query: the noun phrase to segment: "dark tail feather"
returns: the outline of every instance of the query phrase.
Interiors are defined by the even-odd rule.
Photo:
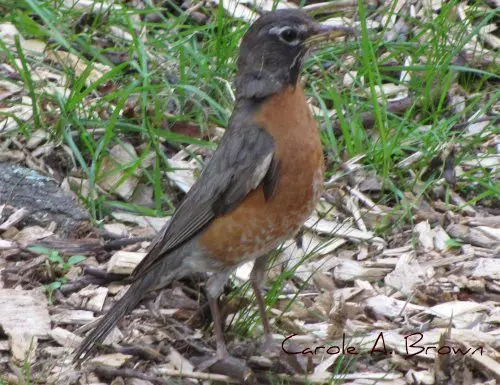
[[[98,344],[102,342],[122,317],[132,311],[138,304],[143,297],[145,293],[151,289],[155,282],[155,279],[146,275],[133,283],[123,297],[107,312],[94,329],[82,342],[73,359],[73,363],[79,364],[86,359],[86,358]]]

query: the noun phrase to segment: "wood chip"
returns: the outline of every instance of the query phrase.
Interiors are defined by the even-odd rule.
[[[408,246],[397,247],[399,248],[387,249],[382,252],[383,257],[384,256],[399,256],[405,253],[409,252],[413,250],[413,247],[410,245],[406,245]]]
[[[372,268],[368,268],[364,267],[361,263],[354,261],[343,261],[340,265],[336,267],[334,271],[334,275],[335,279],[342,281],[353,281],[356,279],[361,279],[366,280],[372,282],[378,281],[384,277],[389,273],[390,269]]]
[[[428,221],[423,221],[419,223],[414,227],[414,232],[418,234],[418,242],[423,251],[428,252],[434,249],[434,242],[433,238],[434,234],[431,229]]]
[[[405,378],[407,379],[407,383],[409,384],[432,385],[436,384],[435,383],[435,374],[429,371],[418,371],[411,369],[406,373]]]
[[[369,298],[364,301],[364,305],[368,306],[377,314],[391,319],[397,317],[410,313],[414,313],[418,311],[423,311],[427,309],[422,306],[416,305],[406,301],[399,300],[382,295],[377,295]]]
[[[487,46],[494,50],[498,50],[500,47],[500,38],[499,38],[493,34],[487,33],[483,33],[485,34],[481,34],[482,39],[483,39]]]
[[[493,378],[498,382],[500,382],[500,363],[496,360],[490,357],[485,355],[471,354],[470,357],[473,363],[478,369],[482,373],[486,372],[489,376]],[[469,345],[465,347],[470,347]]]
[[[464,219],[464,223],[473,226],[486,226],[496,228],[500,228],[500,216],[492,216],[488,217],[480,217],[466,218]]]
[[[259,16],[259,14],[253,11],[249,8],[241,4],[240,1],[232,0],[225,0],[220,3],[223,7],[227,14],[232,17],[240,19],[246,22],[252,22],[256,20]],[[219,5],[219,4],[219,0],[213,0],[215,4]]]
[[[8,22],[5,23],[0,24],[0,40],[4,42],[5,44],[10,45],[14,45],[15,43],[15,37],[18,36],[22,42],[23,38],[23,37],[17,28],[12,23]]]
[[[29,214],[28,210],[24,208],[21,208],[17,210],[11,215],[10,215],[8,219],[0,225],[0,231],[2,231],[6,230],[10,227],[14,226],[21,221]]]
[[[108,267],[107,269],[108,273],[125,274],[131,274],[135,267],[140,263],[147,253],[141,252],[130,252],[121,250],[113,254],[113,255],[108,263]]]
[[[92,67],[85,81],[86,85],[89,86],[97,81],[107,72],[111,70],[108,66],[100,65],[96,63],[88,63],[83,59],[69,52],[58,50],[48,50],[45,54],[45,59],[51,62],[59,64],[66,68],[74,70],[76,76],[80,76],[86,71],[88,67]],[[78,0],[78,4],[82,4],[82,0]]]
[[[484,226],[478,226],[477,229],[481,231],[484,234],[495,241],[497,245],[500,241],[500,229]]]
[[[107,366],[115,368],[118,368],[122,366],[129,360],[134,357],[132,355],[128,355],[120,353],[115,353],[111,354],[102,355],[92,358],[82,365],[87,368],[91,368],[100,365]]]
[[[446,229],[447,233],[452,237],[457,238],[473,245],[491,249],[498,247],[499,243],[496,239],[491,238],[484,233],[476,228],[458,224],[451,224]]]
[[[193,373],[194,371],[194,366],[183,356],[175,349],[171,347],[168,355],[169,363],[173,365],[176,369],[184,373]]]
[[[411,155],[406,158],[402,160],[397,164],[397,168],[406,169],[408,168],[415,163],[421,160],[424,156],[423,152],[419,151],[417,151]]]
[[[33,116],[33,111],[31,99],[27,97],[23,96],[20,104],[17,104],[11,107],[7,108],[0,108],[0,114],[3,114],[7,116],[6,120],[0,121],[0,133],[5,132],[9,132],[15,130],[19,128],[19,120],[25,122],[29,121]]]
[[[352,240],[361,241],[367,241],[371,243],[379,243],[385,245],[385,241],[381,238],[375,236],[372,232],[366,231],[361,231],[350,226],[349,224],[330,221],[312,216],[304,224],[305,227],[322,234],[347,238]]]
[[[198,171],[198,163],[194,161],[188,161],[169,159],[169,166],[174,170],[166,172],[168,177],[179,189],[185,193],[189,191],[196,181],[194,174],[197,169]]]
[[[23,89],[21,86],[13,82],[5,80],[0,80],[0,101],[7,99],[19,92]]]
[[[130,42],[134,40],[133,36],[128,32],[122,28],[121,28],[117,26],[113,25],[109,27],[109,29],[112,35],[120,39]]]
[[[37,348],[38,344],[38,337],[33,335],[31,331],[18,329],[16,332],[10,335],[11,349],[12,354],[14,358],[17,362],[27,362],[32,363],[35,358],[35,352]]]
[[[442,318],[449,319],[449,318],[459,316],[463,314],[482,311],[488,311],[489,307],[485,305],[470,301],[452,301],[436,305],[426,310],[426,312]]]
[[[15,242],[6,240],[0,239],[0,250],[7,250],[11,249],[15,247]]]
[[[43,227],[37,226],[29,226],[31,227],[26,227],[19,232],[13,239],[20,243],[30,243],[34,241],[43,239],[53,235],[52,231],[45,230]]]
[[[320,2],[308,4],[302,7],[304,11],[308,12],[320,10],[330,11],[339,10],[343,10],[350,7],[356,7],[357,4],[355,0],[338,0],[333,2],[329,1],[325,2]]]
[[[138,175],[129,175],[124,179],[125,174],[128,166],[132,166],[136,162],[138,158],[134,148],[130,143],[125,143],[122,145],[116,145],[109,150],[109,156],[106,156],[101,167],[101,173],[102,177],[99,181],[99,185],[108,192],[116,193],[118,195],[126,201],[130,200],[139,181]]]
[[[84,310],[64,310],[59,313],[51,315],[52,322],[56,324],[87,324],[95,319],[93,312]]]
[[[471,206],[462,198],[456,193],[455,192],[451,192],[450,197],[450,201],[454,204],[459,207],[460,211],[461,210],[468,215],[473,216],[477,215],[476,214],[476,210]]]
[[[117,237],[125,237],[129,236],[129,232],[130,228],[122,223],[108,223],[103,226],[104,230],[109,233],[112,234]]]
[[[48,346],[43,348],[43,353],[48,355],[53,358],[56,358],[61,357],[68,354],[70,350],[67,348],[59,346]]]
[[[33,290],[29,291],[8,289],[0,289],[0,328],[11,338],[11,348],[14,356],[17,360],[22,361],[30,350],[32,342],[36,344],[36,337],[46,337],[50,330],[50,318],[47,307],[47,300],[44,294],[39,290]]]
[[[145,216],[140,216],[132,214],[120,212],[113,212],[112,215],[116,220],[118,220],[129,223],[134,223],[142,227],[151,228],[159,232],[163,227],[170,219],[170,217],[166,217],[162,218]]]
[[[480,258],[476,260],[477,266],[471,275],[476,278],[484,278],[496,280],[500,280],[500,259],[496,258]]]
[[[83,338],[65,329],[58,327],[56,327],[49,332],[50,337],[54,340],[60,345],[64,347],[76,349],[82,342]]]
[[[379,98],[383,95],[388,98],[390,98],[398,95],[401,94],[407,95],[408,93],[408,87],[404,85],[398,85],[391,83],[385,83],[387,84],[383,84],[380,86],[375,86],[375,91],[377,95]],[[368,95],[370,92],[370,88],[364,90]]]
[[[81,371],[77,370],[71,365],[68,360],[66,364],[60,363],[52,368],[51,373],[46,380],[47,384],[59,385],[74,384],[78,383],[78,381],[82,376]]]
[[[433,230],[434,245],[435,249],[440,250],[445,250],[449,249],[448,242],[450,239],[449,235],[446,232],[441,225],[437,225]]]
[[[44,52],[47,44],[44,42],[40,40],[36,39],[25,39],[22,45],[23,49],[27,55],[35,56],[36,57],[41,56]]]
[[[232,378],[228,376],[220,374],[200,372],[185,373],[179,370],[172,369],[163,367],[154,367],[154,372],[158,374],[163,376],[178,377],[182,378],[184,377],[202,380],[207,380],[213,383],[217,382],[224,383],[237,384],[241,383],[240,381]]]
[[[344,75],[343,82],[343,86],[347,88],[349,88],[353,86],[356,82],[356,80],[359,84],[363,84],[364,83],[363,79],[357,79],[357,77],[358,71],[349,71]]]
[[[89,286],[79,291],[78,295],[89,298],[85,306],[86,309],[96,312],[100,312],[102,309],[108,293],[108,287],[93,286]]]
[[[400,291],[402,293],[408,295],[412,293],[416,286],[430,278],[433,274],[433,272],[428,271],[419,264],[413,253],[407,253],[401,255],[398,259],[395,269],[384,278],[385,284]]]

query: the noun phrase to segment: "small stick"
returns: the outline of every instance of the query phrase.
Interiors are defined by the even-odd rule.
[[[238,384],[241,382],[226,375],[209,373],[199,372],[188,372],[188,373],[177,370],[164,368],[157,368],[155,372],[172,377],[195,378],[193,379],[205,380],[218,381],[230,384]]]
[[[106,378],[112,378],[120,376],[126,378],[137,378],[146,381],[148,381],[156,385],[167,385],[168,382],[164,379],[160,377],[150,376],[135,370],[129,369],[119,369],[113,368],[106,366],[99,365],[92,369],[95,373]]]

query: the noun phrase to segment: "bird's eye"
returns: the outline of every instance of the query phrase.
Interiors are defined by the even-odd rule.
[[[296,29],[290,28],[285,28],[280,32],[279,36],[281,40],[289,44],[294,45],[298,44],[299,40],[298,39],[298,32]]]

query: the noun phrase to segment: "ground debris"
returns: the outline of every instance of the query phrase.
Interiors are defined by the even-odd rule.
[[[32,355],[36,348],[36,342],[38,337],[46,337],[50,331],[50,320],[47,302],[45,295],[39,290],[32,290],[28,291],[8,289],[0,289],[0,324],[1,329],[8,335],[11,342],[11,348],[14,358],[19,361],[23,361],[26,357]]]

